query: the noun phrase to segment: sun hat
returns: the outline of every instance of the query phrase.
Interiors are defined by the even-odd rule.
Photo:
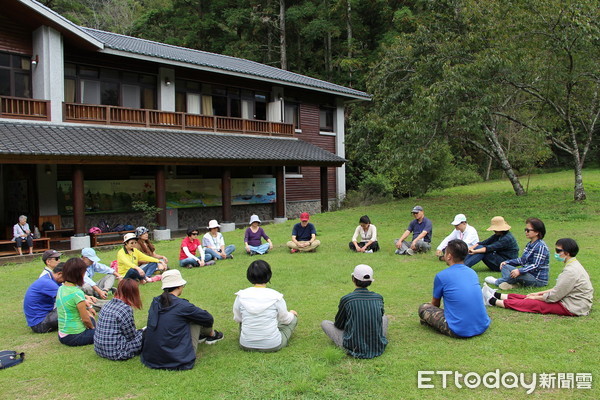
[[[299,217],[301,221],[308,221],[310,217],[310,214],[308,212],[305,212],[301,213]]]
[[[220,226],[217,221],[217,220],[212,219],[214,220],[210,220],[208,225],[208,229],[219,228],[220,228]]]
[[[454,220],[450,224],[456,226],[463,222],[466,222],[467,220],[465,215],[463,214],[457,214],[454,218]]]
[[[509,231],[511,228],[511,226],[507,224],[503,217],[501,216],[496,216],[491,219],[491,226],[486,230],[489,231]]]
[[[250,226],[253,222],[258,222],[260,225],[261,221],[257,215],[255,214],[253,214],[250,218],[250,223],[249,221]]]
[[[82,257],[85,257],[89,259],[94,262],[98,262],[101,260],[100,259],[96,254],[95,250],[92,248],[83,248],[81,252]]]
[[[137,237],[139,237],[146,233],[150,232],[149,231],[146,227],[142,226],[135,228],[135,233]]]
[[[135,239],[137,239],[137,237],[135,233],[128,233],[124,235],[123,242],[126,243],[130,240]]]
[[[42,261],[44,262],[48,260],[46,259],[60,257],[62,256],[62,253],[56,251],[56,250],[51,249],[45,251],[42,256]]]
[[[423,211],[423,207],[418,205],[414,207],[411,212],[414,213],[418,212]]]
[[[374,281],[373,276],[373,271],[371,267],[365,264],[360,264],[355,267],[355,268],[352,274],[353,277],[358,280],[363,281],[369,281],[373,282]]]
[[[183,279],[179,270],[175,269],[171,269],[162,273],[162,289],[179,287],[185,285],[187,282]]]

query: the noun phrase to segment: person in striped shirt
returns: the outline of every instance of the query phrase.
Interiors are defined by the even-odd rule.
[[[352,275],[352,280],[355,286],[355,291],[342,297],[339,303],[337,315],[334,322],[327,320],[323,321],[321,325],[324,332],[339,347],[355,358],[361,358],[370,359],[378,356],[383,353],[388,342],[386,336],[388,324],[388,319],[384,314],[384,304],[383,297],[379,294],[368,290],[367,287],[374,281],[372,268],[364,263],[356,266]]]

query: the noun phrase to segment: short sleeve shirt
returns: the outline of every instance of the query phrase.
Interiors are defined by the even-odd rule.
[[[81,319],[77,306],[81,301],[85,301],[85,297],[84,293],[80,288],[73,286],[68,286],[62,285],[58,290],[56,299],[56,303],[58,318],[59,332],[66,334],[77,334],[83,332],[86,328]]]
[[[409,223],[408,230],[413,233],[413,240],[417,238],[423,231],[427,231],[426,236],[422,239],[426,242],[430,244],[432,236],[432,223],[427,217],[423,217],[423,220],[419,223],[417,219],[414,219]]]
[[[296,236],[296,241],[310,241],[312,234],[316,234],[316,230],[313,224],[309,222],[304,228],[300,223],[296,223],[293,228],[292,232],[292,236]]]

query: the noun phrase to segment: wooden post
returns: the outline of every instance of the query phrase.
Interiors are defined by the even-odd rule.
[[[321,203],[321,212],[326,212],[329,210],[328,203],[328,167],[320,167],[320,181]]]
[[[285,218],[286,214],[285,199],[285,186],[284,167],[278,166],[276,169],[276,199],[275,218]]]
[[[158,213],[156,221],[159,229],[166,229],[167,224],[166,201],[166,186],[165,171],[164,166],[157,166],[155,176],[155,186],[156,206],[162,210]]]
[[[224,167],[222,173],[222,180],[221,184],[222,192],[222,222],[227,222],[225,223],[233,222],[232,211],[232,202],[231,179],[231,169],[228,167]]]
[[[73,170],[72,179],[72,190],[73,208],[74,230],[74,234],[85,234],[85,211],[84,174],[81,165],[76,165]]]

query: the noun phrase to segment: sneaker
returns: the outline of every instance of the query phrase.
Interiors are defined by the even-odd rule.
[[[484,282],[482,289],[482,293],[483,301],[485,306],[491,306],[490,302],[489,301],[494,295],[496,291],[492,289],[485,283]]]
[[[407,249],[405,254],[410,255],[408,256],[413,256],[415,253],[412,249],[408,248],[410,249]]]
[[[231,254],[227,256],[227,259],[233,259],[234,258],[232,254]]]
[[[118,288],[111,287],[110,289],[109,287],[109,292],[114,295],[116,293],[117,289]]]
[[[210,266],[215,264],[216,262],[214,260],[210,260],[210,261],[205,262],[204,266]]]
[[[497,286],[496,284],[496,280],[498,280],[492,276],[489,276],[484,279],[486,283]]]
[[[199,339],[200,342],[203,338],[205,340],[204,341],[207,345],[211,345],[216,343],[224,338],[224,334],[220,331],[214,330],[214,335],[212,336],[201,336]]]
[[[251,251],[250,254],[250,256],[253,256],[259,253],[256,252],[254,251]]]
[[[502,290],[510,290],[518,287],[518,285],[512,284],[510,284],[506,282],[502,282],[501,284],[500,282],[499,288]]]
[[[290,249],[290,253],[292,253],[293,254],[298,252],[298,249]]]
[[[370,250],[366,250],[365,253],[369,253],[369,254],[373,253],[373,251],[371,248]]]
[[[396,255],[402,255],[402,252],[401,254],[400,249],[396,249],[395,252]]]
[[[162,279],[162,275],[156,275],[150,279],[152,280],[150,281],[154,282],[161,281]]]

